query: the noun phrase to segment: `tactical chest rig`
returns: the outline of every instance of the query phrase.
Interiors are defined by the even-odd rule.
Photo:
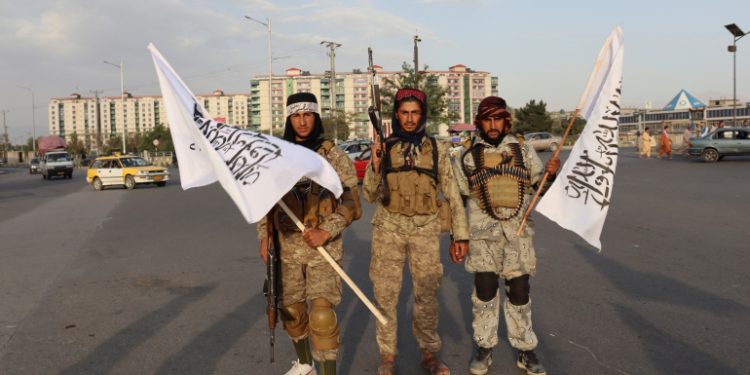
[[[485,153],[485,144],[476,143],[462,155],[461,162],[464,173],[468,178],[471,197],[477,201],[481,209],[496,220],[503,221],[516,217],[524,203],[525,192],[530,185],[530,171],[524,166],[521,146],[517,143],[508,143],[512,156],[504,153]],[[470,152],[475,164],[475,169],[469,174],[465,162],[465,158]],[[499,208],[509,208],[514,210],[509,215],[501,217],[495,211]]]
[[[282,200],[297,217],[301,219],[306,228],[316,228],[324,218],[336,211],[337,207],[340,202],[331,192],[306,177],[302,177],[294,186],[282,199]],[[274,221],[277,229],[285,233],[300,231],[294,223],[283,210],[276,209],[274,216]],[[317,153],[325,158],[329,151],[335,146],[331,141],[325,140],[318,149]]]
[[[422,148],[418,155],[412,152],[404,154],[404,144],[398,140],[386,141],[385,166],[386,179],[384,189],[388,189],[390,199],[384,206],[389,212],[402,214],[408,216],[434,214],[438,211],[437,176],[438,170],[438,149],[436,140],[428,135],[429,142],[422,144]]]

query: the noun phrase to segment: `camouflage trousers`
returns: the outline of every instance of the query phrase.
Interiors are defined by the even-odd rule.
[[[524,275],[534,275],[536,270],[536,259],[532,241],[533,231],[528,227],[521,237],[509,236],[513,239],[504,238],[500,240],[470,240],[470,252],[466,262],[466,269],[470,272],[492,272],[507,280]],[[494,347],[498,342],[499,313],[500,301],[499,293],[491,300],[486,302],[479,300],[474,292],[471,297],[472,302],[473,318],[472,327],[474,332],[473,337],[476,344],[481,347],[488,348]],[[537,346],[538,340],[532,328],[531,313],[531,299],[524,305],[512,305],[507,297],[503,303],[503,308],[510,345],[519,350],[532,350]]]
[[[473,318],[472,324],[473,332],[473,339],[478,346],[485,348],[491,348],[497,345],[498,341],[499,315],[500,298],[498,293],[492,300],[485,302],[478,299],[475,292],[471,294]],[[532,350],[537,346],[538,340],[532,328],[531,311],[531,299],[527,304],[519,306],[514,305],[506,298],[503,304],[504,316],[506,324],[508,339],[512,347],[522,351]]]
[[[342,294],[342,287],[340,277],[329,263],[321,256],[317,250],[310,247],[303,242],[301,233],[286,233],[280,236],[281,246],[280,268],[281,284],[280,303],[282,307],[287,307],[296,303],[309,301],[319,298],[325,299],[335,307],[341,302]],[[317,360],[336,360],[338,352],[338,348],[330,350],[319,350],[313,345],[312,351],[313,357]],[[329,254],[340,263],[342,252],[341,241],[340,237],[324,246]],[[305,333],[297,337],[289,336],[295,342],[305,338],[310,334],[310,328],[304,327]],[[307,308],[310,309],[310,304],[306,303]]]
[[[439,240],[437,236],[406,235],[385,229],[379,226],[373,226],[372,256],[369,273],[373,286],[377,306],[389,322],[385,324],[376,321],[376,339],[381,355],[397,355],[397,304],[402,285],[404,260],[407,260],[412,277],[414,299],[412,330],[421,351],[436,352],[441,349],[441,340],[437,332],[438,320],[438,307],[437,292],[443,276],[443,269],[439,252]]]

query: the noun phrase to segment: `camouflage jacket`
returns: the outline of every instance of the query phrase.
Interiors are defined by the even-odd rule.
[[[517,215],[507,220],[499,221],[486,213],[480,206],[476,199],[472,198],[467,199],[468,212],[470,229],[470,236],[471,240],[484,239],[499,239],[504,237],[509,238],[514,237],[522,218],[531,200],[534,190],[530,187],[525,190],[523,203]],[[461,146],[460,152],[453,163],[454,172],[457,178],[457,182],[462,196],[470,197],[470,190],[467,176],[463,171],[462,160],[469,175],[475,170],[475,162],[471,153]],[[536,185],[542,178],[544,171],[543,164],[533,147],[525,143],[520,147],[524,166],[529,170],[531,185]],[[496,147],[489,144],[480,137],[474,137],[473,142],[485,144],[484,153],[501,153],[512,154],[509,143],[520,143],[513,135],[506,135],[501,143]],[[515,210],[510,208],[501,208],[495,211],[501,218],[511,214]]]
[[[335,146],[323,157],[333,166],[342,182],[343,187],[352,189],[355,193],[351,199],[358,199],[358,180],[351,159],[339,148]],[[343,253],[342,241],[340,235],[343,231],[351,222],[337,211],[325,217],[317,227],[331,233],[331,240],[324,246],[334,259],[340,259]],[[282,243],[282,259],[296,259],[301,263],[309,263],[304,258],[311,256],[320,257],[321,262],[326,262],[318,255],[316,251],[309,252],[310,248],[298,251],[294,249],[289,249],[289,245],[296,246],[301,246],[301,232],[292,232],[294,233],[283,234],[281,239]],[[256,227],[259,239],[265,239],[267,236],[267,217],[258,222]],[[359,204],[359,202],[351,202],[343,200],[344,195],[342,195],[342,200],[338,206],[351,210],[354,204]],[[280,210],[279,206],[275,206],[272,210]],[[285,237],[300,237],[298,239],[284,238]],[[283,245],[287,245],[285,249]]]
[[[387,210],[380,201],[380,195],[383,187],[381,175],[374,172],[372,166],[367,167],[363,183],[364,198],[369,202],[376,203],[376,209],[372,221],[373,225],[379,226],[391,231],[407,235],[417,235],[438,236],[440,232],[438,213],[433,214],[408,216],[398,213],[393,213]],[[451,215],[451,232],[454,240],[468,240],[468,226],[462,201],[451,165],[448,148],[445,143],[438,141],[438,186],[450,207]],[[431,141],[424,136],[422,145]]]

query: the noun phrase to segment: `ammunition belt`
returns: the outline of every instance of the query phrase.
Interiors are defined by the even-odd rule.
[[[530,186],[530,172],[523,164],[523,160],[520,146],[516,143],[507,144],[511,149],[514,161],[513,165],[509,165],[510,160],[505,160],[498,166],[491,168],[485,167],[484,152],[485,145],[479,144],[475,144],[470,150],[476,165],[474,170],[471,174],[467,174],[470,189],[477,194],[478,201],[480,208],[490,216],[499,221],[504,221],[517,216],[523,206],[526,187]],[[491,197],[493,192],[490,191],[490,181],[494,178],[510,178],[515,180],[517,191],[517,201],[512,213],[502,217],[497,214],[491,203]],[[466,173],[465,158],[466,154],[464,154],[461,161],[465,173]]]

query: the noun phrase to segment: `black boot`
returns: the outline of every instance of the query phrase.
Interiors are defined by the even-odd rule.
[[[528,351],[519,351],[519,357],[517,363],[517,367],[521,369],[526,370],[528,375],[546,375],[546,372],[543,366],[537,358],[533,350]]]
[[[470,373],[476,375],[482,375],[487,374],[489,368],[492,363],[492,348],[477,347],[476,352],[470,364]]]
[[[336,373],[336,360],[327,360],[320,362],[321,375],[335,375]]]
[[[313,365],[313,360],[311,351],[309,343],[309,337],[306,337],[298,341],[293,342],[298,358],[300,364],[304,364]]]

